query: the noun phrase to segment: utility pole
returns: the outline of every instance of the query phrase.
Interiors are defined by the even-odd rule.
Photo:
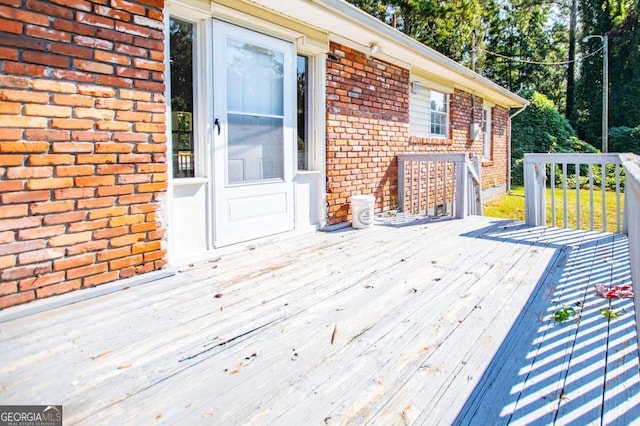
[[[596,38],[600,39],[602,41],[603,57],[602,102],[602,153],[608,153],[608,39],[607,35],[589,35],[583,38],[583,42],[587,42],[589,39]]]
[[[602,149],[603,153],[608,153],[608,73],[608,38],[605,34],[603,37],[603,106],[602,129]]]
[[[471,61],[471,70],[475,72],[476,70],[476,48],[477,40],[476,29],[472,30],[472,40]]]

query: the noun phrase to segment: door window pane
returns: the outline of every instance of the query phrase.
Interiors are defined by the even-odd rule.
[[[283,178],[283,119],[279,118],[239,115],[230,113],[228,117],[229,121],[229,132],[228,149],[229,153],[228,168],[228,180],[230,184],[267,179]]]
[[[284,53],[228,38],[226,56],[227,78],[227,108],[228,138],[227,183],[232,184],[271,179],[284,179],[284,74]]]
[[[193,62],[194,24],[170,18],[170,69],[171,89],[172,147],[173,177],[178,178],[195,177],[195,156],[193,110]]]
[[[227,106],[229,111],[282,116],[284,104],[283,97],[283,83],[284,54],[236,40],[230,39],[227,45],[227,76],[228,82],[227,91],[228,95]]]

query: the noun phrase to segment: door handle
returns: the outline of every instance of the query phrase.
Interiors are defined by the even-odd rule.
[[[217,128],[217,134],[220,135],[221,127],[220,128],[220,123],[218,118],[215,118],[214,122],[214,126],[218,127]]]

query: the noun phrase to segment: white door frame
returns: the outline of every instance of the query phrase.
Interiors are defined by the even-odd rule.
[[[294,160],[295,150],[295,48],[293,43],[272,37],[255,31],[216,20],[213,24],[214,91],[213,168],[214,183],[213,188],[214,208],[214,246],[218,247],[264,237],[295,229],[295,200],[293,179],[295,168]],[[229,101],[227,67],[227,40],[234,40],[264,49],[282,54],[283,67],[282,120],[282,177],[234,182],[230,182],[230,163],[231,155],[229,147],[230,127],[229,116],[249,121],[278,120],[279,116],[270,116],[254,111],[229,113]],[[255,173],[253,164],[252,169],[244,174]],[[264,158],[256,159],[257,163],[264,162]],[[260,145],[257,145],[259,152],[263,152]],[[241,159],[237,164],[243,164]]]
[[[325,62],[328,49],[328,38],[325,45],[314,40],[309,41],[302,32],[267,21],[263,18],[216,4],[195,3],[190,0],[168,0],[165,9],[165,69],[169,71],[169,21],[171,16],[196,24],[196,42],[194,57],[196,100],[194,106],[197,130],[201,142],[200,161],[204,161],[196,178],[173,179],[172,161],[167,161],[168,177],[167,198],[163,201],[162,212],[166,235],[167,257],[170,265],[174,267],[203,260],[217,253],[226,252],[225,248],[214,248],[214,226],[215,214],[214,203],[213,146],[214,140],[213,117],[213,30],[214,18],[221,19],[294,43],[297,53],[302,53],[313,58],[312,98],[313,104],[311,112],[313,133],[312,142],[313,150],[312,171],[295,171],[294,184],[296,197],[303,197],[296,201],[296,231],[309,232],[323,227],[326,223],[327,212],[326,197],[325,127],[325,103],[326,87]],[[191,247],[189,237],[182,234],[178,225],[180,221],[189,221],[189,215],[185,215],[185,207],[180,207],[182,199],[175,199],[176,193],[189,188],[204,188],[206,194],[206,225],[189,223],[197,231],[205,235],[206,247]],[[171,152],[171,114],[167,113],[166,118],[168,158]],[[258,240],[248,241],[249,245],[286,238],[285,234],[275,234]],[[170,99],[170,78],[166,78],[166,99]],[[236,250],[231,245],[228,250]],[[293,96],[290,101],[295,104]],[[302,206],[299,210],[298,203]]]
[[[179,265],[199,259],[206,258],[213,247],[211,231],[213,227],[211,191],[212,184],[211,167],[211,125],[210,120],[213,96],[212,85],[212,65],[211,58],[212,22],[210,13],[172,3],[165,15],[165,68],[167,72],[165,95],[168,106],[166,117],[167,157],[167,170],[168,178],[166,211],[167,223],[168,260],[171,265]],[[172,119],[170,97],[171,92],[169,26],[172,17],[194,25],[193,65],[194,112],[195,162],[196,176],[191,178],[173,178],[172,143]],[[186,193],[197,194],[197,199],[186,200],[205,212],[197,212],[197,216],[204,215],[202,220],[193,221],[187,207],[181,206],[182,202],[176,198]],[[190,236],[191,232],[202,233],[196,245]],[[180,225],[190,226],[189,232],[184,232],[185,227]]]

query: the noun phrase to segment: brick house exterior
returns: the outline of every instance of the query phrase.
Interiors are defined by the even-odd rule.
[[[129,278],[166,267],[170,259],[172,202],[170,118],[167,96],[168,69],[166,24],[169,14],[183,1],[141,0],[0,0],[0,309],[59,294]],[[315,143],[322,155],[316,174],[301,175],[296,188],[308,183],[319,196],[308,203],[322,219],[309,224],[316,229],[351,221],[349,198],[355,194],[375,194],[377,212],[398,207],[397,152],[457,152],[482,153],[482,142],[468,138],[472,117],[481,116],[483,98],[457,86],[450,96],[449,137],[437,139],[411,137],[409,121],[411,69],[332,39],[332,28],[320,33],[314,26],[304,27],[294,15],[288,28],[321,40],[304,48],[318,65],[318,84],[323,84],[326,102],[316,121],[322,129]],[[492,110],[493,161],[483,163],[482,176],[485,187],[502,187],[508,178],[509,107],[496,104]],[[260,0],[214,0],[223,15],[238,12],[249,27],[254,15],[267,23],[263,31],[270,31],[275,24],[282,25],[282,17],[260,8]],[[194,21],[203,28],[211,24],[211,1],[193,0],[186,9],[188,15],[197,4],[202,7]],[[368,28],[376,24],[366,14],[348,9],[349,14]],[[304,5],[338,15],[317,1],[318,5]],[[507,98],[511,97],[490,86],[488,90]],[[451,60],[446,66],[459,69]]]
[[[389,63],[368,56],[364,53],[332,42],[327,63],[327,186],[328,224],[338,224],[351,220],[349,201],[352,194],[374,194],[376,199],[376,210],[380,212],[397,208],[398,187],[396,154],[400,152],[431,153],[470,153],[481,155],[483,150],[482,140],[471,140],[469,133],[472,117],[481,117],[483,101],[478,95],[472,100],[473,95],[458,89],[450,97],[450,122],[449,137],[445,139],[412,137],[409,133],[409,97],[410,71]],[[509,110],[500,106],[494,106],[492,117],[493,161],[483,161],[481,171],[484,189],[505,186],[508,179],[508,130]]]
[[[165,122],[163,0],[107,1],[67,0],[61,1],[1,0],[0,8],[0,308],[86,287],[90,287],[161,268],[165,265],[165,253],[162,246],[163,226],[157,214],[167,181]]]

